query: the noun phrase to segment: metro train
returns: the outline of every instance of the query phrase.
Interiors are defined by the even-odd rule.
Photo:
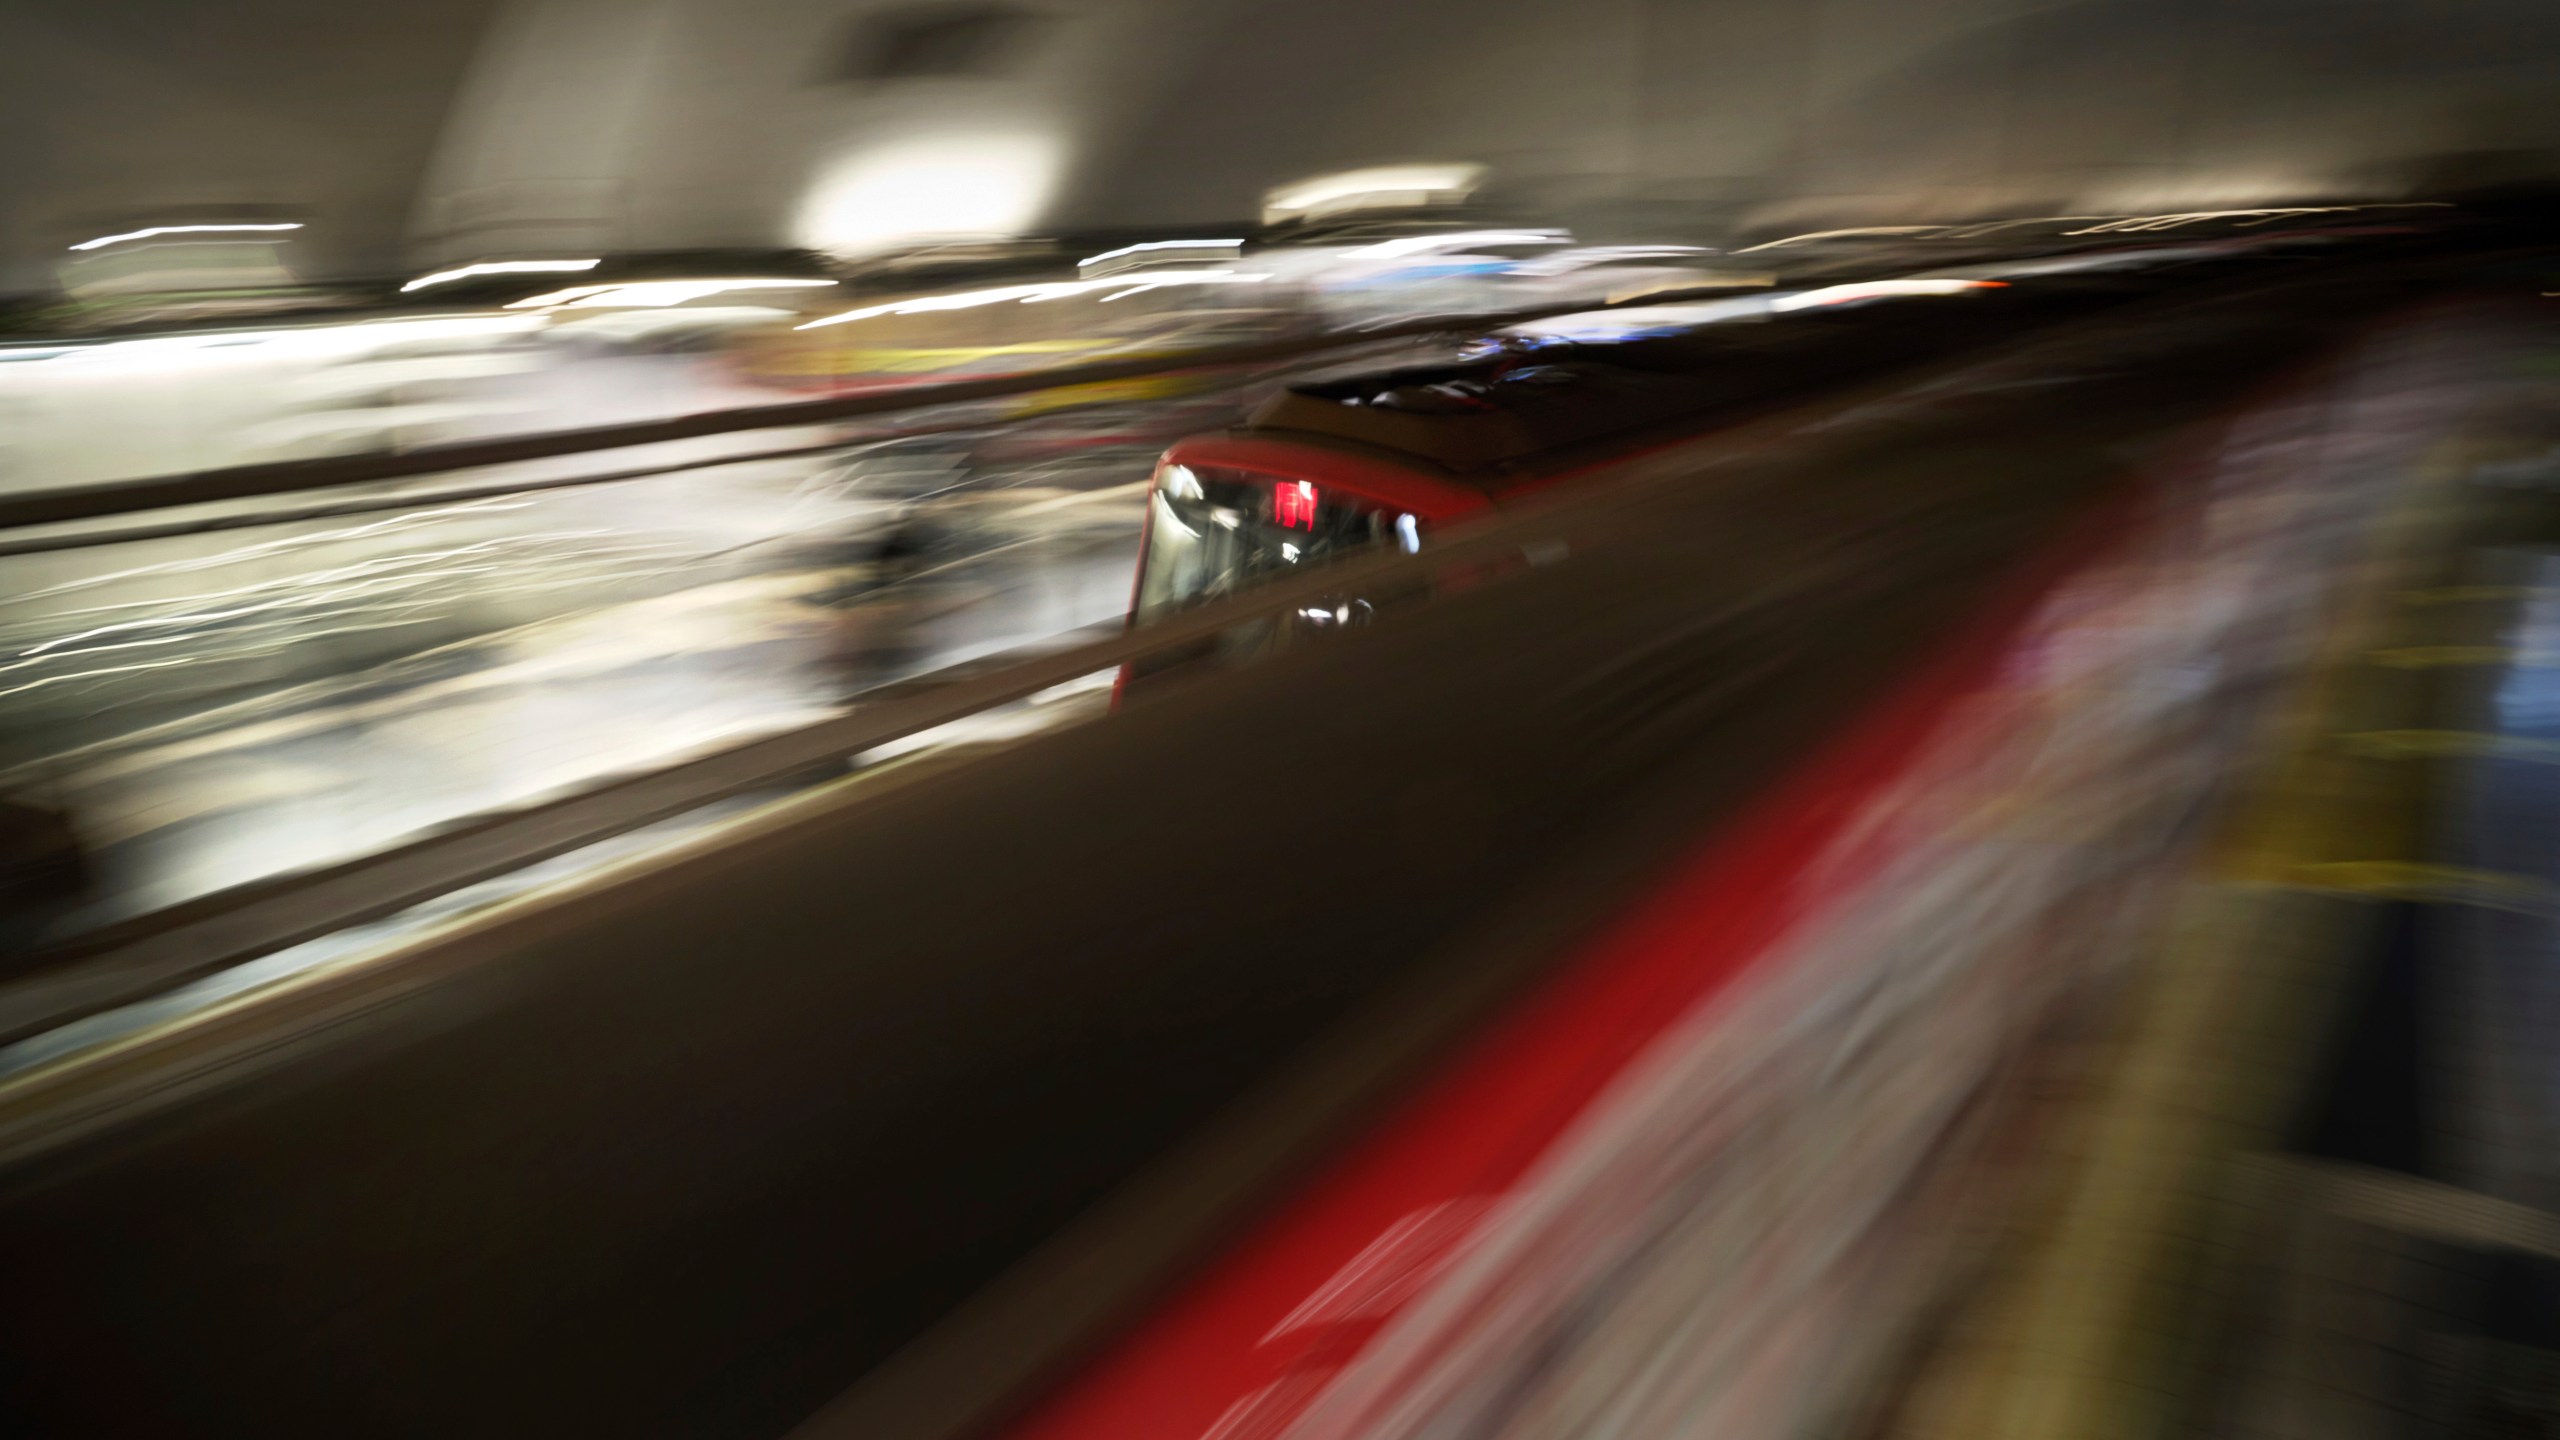
[[[2315,230],[2079,250],[1951,270],[1932,276],[1856,281],[1803,290],[1601,310],[1516,326],[1477,342],[1452,362],[1292,385],[1235,428],[1177,441],[1155,468],[1128,619],[1133,627],[1222,599],[1310,565],[1393,546],[1417,553],[1435,530],[1590,474],[1637,453],[2127,301],[2147,299],[2229,272],[2313,255],[2328,239]],[[1263,653],[1298,632],[1342,627],[1376,613],[1368,597],[1345,596],[1122,671],[1119,687],[1217,656],[1232,661]]]
[[[2037,320],[2054,319],[2131,293],[2120,281],[2016,288],[1995,279],[1957,278],[1833,287],[1825,290],[1616,311],[1518,327],[1478,343],[1451,363],[1292,385],[1234,429],[1184,438],[1165,451],[1154,471],[1128,621],[1141,626],[1331,560],[1395,550],[1417,554],[1435,531],[1592,473],[1610,462],[1764,412],[1791,400],[1953,354]],[[1124,668],[1118,689],[1206,663],[1232,663],[1289,642],[1292,635],[1358,624],[1376,613],[1376,597],[1349,594]]]

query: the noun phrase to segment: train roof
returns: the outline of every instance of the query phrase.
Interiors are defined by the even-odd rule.
[[[1978,331],[1983,306],[1916,306],[1895,314],[1772,314],[1604,343],[1516,332],[1487,342],[1488,353],[1460,362],[1390,370],[1293,385],[1251,415],[1247,433],[1330,442],[1386,452],[1481,488],[1493,489],[1677,425],[1691,425],[1945,349]]]
[[[2040,277],[2029,287],[1983,278],[1884,280],[1805,291],[1607,312],[1502,332],[1480,343],[1479,354],[1456,361],[1295,384],[1254,412],[1242,433],[1353,448],[1422,468],[1490,493],[1699,425],[1735,420],[1820,390],[1954,355],[2040,320],[2057,319],[2147,293],[2139,278],[2095,273]]]

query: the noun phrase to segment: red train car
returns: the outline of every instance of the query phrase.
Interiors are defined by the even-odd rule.
[[[1166,452],[1155,470],[1130,615],[1136,625],[1241,593],[1273,579],[1358,553],[1418,552],[1436,530],[1658,444],[1729,424],[1825,388],[1952,353],[2059,308],[2075,291],[2023,297],[1999,281],[1928,281],[1931,303],[1857,304],[1911,293],[1870,287],[1613,313],[1602,323],[1506,332],[1456,362],[1296,385],[1261,408],[1240,428],[1183,439]],[[1357,623],[1371,608],[1366,598],[1348,595],[1124,672],[1121,686],[1223,654],[1258,653],[1294,631]]]

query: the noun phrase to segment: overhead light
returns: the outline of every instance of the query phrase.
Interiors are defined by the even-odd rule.
[[[173,234],[239,232],[283,232],[304,228],[300,222],[275,222],[271,223],[236,223],[157,226],[95,238],[69,247],[71,251],[88,251],[115,244]]]
[[[478,262],[421,276],[404,284],[400,291],[407,293],[459,280],[499,274],[580,272],[591,270],[601,263],[599,258],[580,259],[519,260]]]
[[[1013,237],[1022,233],[1045,207],[1065,161],[1055,138],[1038,135],[1004,136],[944,136],[896,142],[853,154],[820,176],[802,200],[795,226],[799,241],[810,248],[845,255],[881,254],[925,241]]]

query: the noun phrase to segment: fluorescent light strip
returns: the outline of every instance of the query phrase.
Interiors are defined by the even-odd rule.
[[[2006,282],[1962,279],[1894,279],[1852,283],[1820,288],[1773,298],[1769,303],[1770,310],[1783,312],[1876,298],[1947,295],[1987,288],[2006,288]]]
[[[268,232],[291,231],[303,228],[301,222],[279,222],[273,223],[207,224],[157,226],[100,237],[70,246],[71,251],[89,251],[113,244],[171,234],[226,232]]]
[[[727,279],[628,281],[575,286],[512,302],[505,308],[513,310],[568,308],[608,308],[618,306],[661,308],[731,291],[833,287],[837,282],[828,279],[735,278]]]
[[[1378,259],[1398,258],[1471,245],[1570,245],[1571,236],[1558,231],[1513,231],[1488,230],[1400,238],[1349,251],[1350,257]]]
[[[1031,283],[874,304],[802,324],[796,329],[808,330],[888,315],[904,315],[963,309],[1009,302],[1034,303],[1107,289],[1121,290],[1109,300],[1142,290],[1184,285],[1260,282],[1272,278],[1268,272],[1238,272],[1230,269],[1127,274],[1098,279]]]
[[[437,285],[480,276],[500,274],[583,272],[594,268],[601,263],[599,258],[579,259],[527,260],[477,262],[419,277],[404,284],[400,291],[407,293]]]
[[[1242,239],[1187,239],[1137,243],[1094,255],[1079,261],[1079,267],[1089,266],[1120,257],[1159,250],[1193,248],[1227,248],[1240,249],[1246,242]]]
[[[1372,197],[1412,194],[1462,194],[1470,192],[1481,182],[1486,168],[1480,164],[1413,164],[1377,167],[1314,178],[1272,190],[1265,198],[1265,212],[1274,215],[1301,215],[1339,202]]]

